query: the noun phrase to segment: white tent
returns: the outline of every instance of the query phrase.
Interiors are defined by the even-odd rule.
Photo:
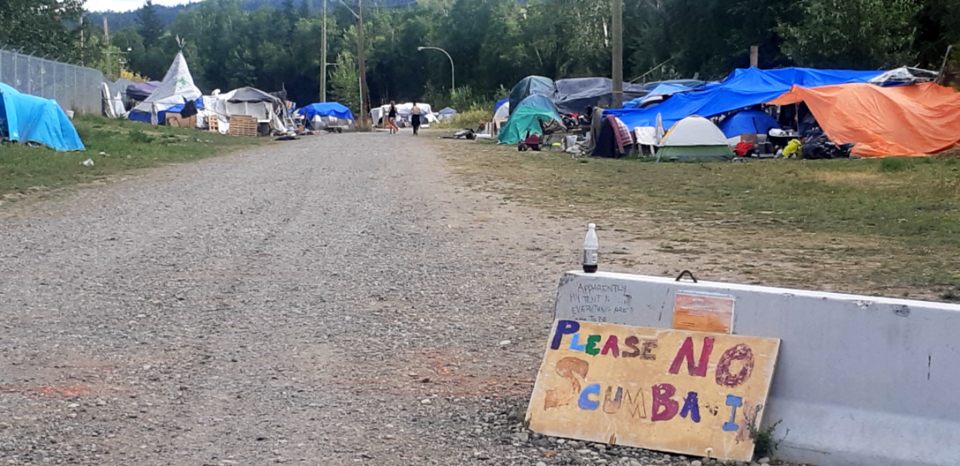
[[[510,115],[509,111],[510,107],[510,102],[506,102],[498,108],[495,113],[493,117],[494,120],[508,120]]]
[[[200,91],[195,85],[182,52],[178,52],[160,85],[156,89],[149,97],[138,105],[127,114],[127,119],[139,119],[130,117],[133,113],[148,114],[150,123],[155,125],[160,123],[158,114],[174,106],[180,105],[198,98],[202,95]]]
[[[666,134],[661,141],[657,156],[663,158],[682,160],[730,158],[734,155],[727,143],[726,138],[720,129],[709,120],[698,116],[690,116],[676,123]]]
[[[430,104],[419,102],[415,103],[421,109],[421,118],[424,125],[438,121],[436,115],[433,114]],[[409,123],[414,103],[409,102],[401,104],[396,104],[398,118],[403,120]],[[379,123],[381,118],[387,115],[390,105],[389,104],[371,109],[370,113],[373,123],[381,126],[385,123]]]
[[[284,109],[284,104],[280,99],[266,92],[250,87],[243,87],[223,94],[216,91],[210,96],[203,96],[204,109],[198,113],[204,118],[198,119],[197,126],[202,128],[206,126],[206,117],[216,115],[218,119],[218,130],[225,135],[229,129],[229,117],[240,115],[255,117],[259,123],[269,123],[272,130],[283,133],[286,129],[281,116]]]

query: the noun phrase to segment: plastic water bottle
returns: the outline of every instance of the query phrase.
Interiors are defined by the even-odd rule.
[[[595,229],[595,224],[589,223],[584,242],[583,269],[585,273],[595,273],[598,269],[598,254],[599,244]]]

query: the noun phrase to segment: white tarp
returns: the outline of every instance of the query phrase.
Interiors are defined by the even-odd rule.
[[[107,84],[108,83],[101,83],[102,89],[102,96],[104,100],[103,110],[106,117],[111,119],[120,117],[124,115],[125,110],[120,92],[117,92],[113,97]]]
[[[727,146],[727,139],[719,128],[709,120],[705,118],[697,116],[690,116],[676,123],[667,133],[663,138],[660,144],[661,147],[668,146],[713,146],[720,145]]]
[[[418,102],[416,104],[420,108],[421,112],[422,123],[432,123],[438,121],[436,115],[433,114],[430,104]],[[412,108],[415,103],[409,102],[408,103],[396,104],[398,118],[408,122],[412,113]],[[373,122],[378,123],[382,117],[387,115],[390,105],[389,104],[373,108],[370,113]]]
[[[158,113],[172,107],[201,97],[202,93],[195,85],[182,52],[178,52],[161,83],[148,98],[135,107],[131,112],[141,112],[151,114],[151,124],[159,124]]]
[[[251,88],[241,88],[222,94],[215,90],[213,95],[203,97],[204,109],[199,111],[199,115],[204,118],[198,118],[198,127],[206,128],[206,117],[216,115],[218,119],[218,130],[225,135],[229,128],[229,117],[240,115],[255,117],[259,123],[269,123],[272,129],[279,132],[285,132],[286,128],[277,112],[282,110],[283,106],[281,100],[261,91]],[[234,98],[240,90],[249,95],[251,90],[263,95],[271,100],[259,101],[239,101]]]

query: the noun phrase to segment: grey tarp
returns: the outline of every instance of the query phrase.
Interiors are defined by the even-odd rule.
[[[607,108],[611,107],[613,85],[611,79],[602,77],[588,77],[586,78],[574,78],[555,81],[555,91],[552,97],[561,113],[570,113],[583,114],[587,111],[587,107],[594,107],[598,106]],[[642,87],[644,85],[623,83],[624,102],[646,95],[647,91]]]
[[[528,76],[515,85],[511,91],[509,98],[509,111],[511,115],[523,100],[532,95],[544,95],[552,100],[555,93],[555,86],[553,81],[549,78],[538,76]]]

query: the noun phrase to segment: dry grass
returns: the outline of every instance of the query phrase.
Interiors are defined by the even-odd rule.
[[[534,206],[558,217],[594,222],[640,241],[655,241],[661,254],[676,254],[702,265],[706,273],[734,268],[750,282],[898,296],[917,295],[934,298],[960,284],[960,161],[929,158],[910,159],[816,161],[777,160],[742,163],[648,163],[637,160],[573,159],[559,152],[517,152],[515,148],[485,143],[437,141],[450,164],[469,186],[503,195],[514,202]]]

